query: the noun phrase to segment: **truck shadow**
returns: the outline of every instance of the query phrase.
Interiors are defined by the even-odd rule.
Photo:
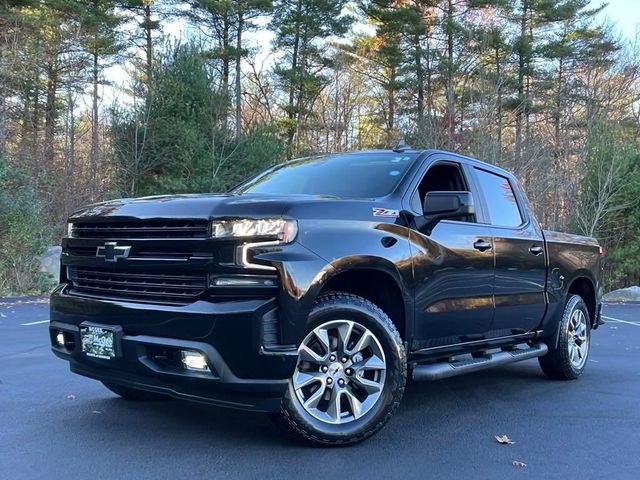
[[[231,449],[240,444],[247,448],[263,445],[305,448],[277,430],[274,423],[264,414],[231,410],[200,404],[179,401],[134,403],[111,396],[106,391],[104,397],[91,401],[91,412],[77,418],[77,428],[82,428],[89,415],[91,422],[101,422],[100,430],[107,437],[112,437],[116,441],[127,430],[165,433],[147,436],[148,441],[178,445],[205,445],[223,451]],[[448,419],[452,416],[463,415],[483,416],[509,405],[526,404],[533,397],[542,396],[554,382],[547,381],[535,362],[528,365],[508,366],[471,375],[451,378],[435,382],[408,382],[403,400],[398,411],[386,429],[361,445],[388,444],[389,438],[400,437],[414,429],[423,429],[427,423],[431,431],[445,433],[453,428]],[[96,415],[95,411],[107,413],[109,415]],[[110,421],[116,415],[118,422]]]

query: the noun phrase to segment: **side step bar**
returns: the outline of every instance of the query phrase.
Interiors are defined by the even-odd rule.
[[[423,365],[417,365],[413,368],[413,372],[412,376],[415,381],[431,381],[486,369],[497,366],[542,356],[548,352],[547,344],[539,343],[534,345],[508,351],[502,351],[486,355],[482,357],[449,362],[441,362]]]

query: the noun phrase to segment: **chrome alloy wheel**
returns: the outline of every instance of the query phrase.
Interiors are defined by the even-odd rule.
[[[587,332],[587,320],[583,310],[577,309],[572,312],[568,325],[568,347],[569,359],[573,367],[578,370],[582,368],[586,361],[589,349],[589,340]]]
[[[364,415],[376,404],[383,390],[386,374],[386,364],[384,352],[380,343],[372,332],[357,322],[346,320],[335,320],[323,324],[313,329],[305,338],[298,349],[298,363],[292,379],[293,386],[298,400],[305,411],[318,420],[332,424],[343,424],[356,420]]]

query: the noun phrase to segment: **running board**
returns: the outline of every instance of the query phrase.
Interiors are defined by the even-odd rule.
[[[497,352],[482,357],[448,362],[443,362],[421,365],[417,365],[413,368],[413,372],[412,376],[415,381],[431,381],[477,371],[514,362],[521,361],[545,355],[548,351],[547,345],[543,343],[539,343],[534,345],[523,348]]]

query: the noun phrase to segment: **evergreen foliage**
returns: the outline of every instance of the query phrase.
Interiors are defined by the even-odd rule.
[[[35,288],[32,259],[46,243],[49,231],[57,242],[64,219],[80,205],[120,196],[223,191],[262,168],[291,157],[319,152],[391,147],[402,136],[414,147],[448,149],[480,158],[513,171],[521,178],[543,227],[595,235],[607,249],[607,287],[640,283],[640,217],[637,213],[639,193],[640,119],[638,103],[640,88],[640,55],[597,18],[603,8],[587,0],[129,0],[0,0],[0,156],[3,160],[0,197],[2,204],[1,243],[26,249],[18,267],[0,259],[0,289],[16,291]],[[270,45],[256,43],[255,30],[269,30]],[[163,38],[170,21],[174,28],[171,39]],[[175,26],[184,31],[176,39]]]

